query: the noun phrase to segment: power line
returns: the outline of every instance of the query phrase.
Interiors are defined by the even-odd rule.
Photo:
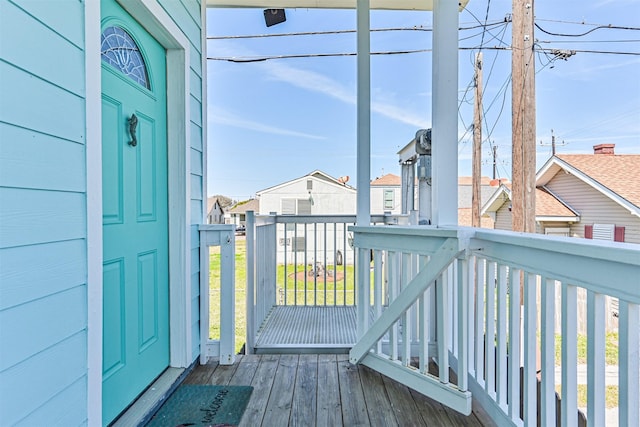
[[[597,30],[602,29],[606,29],[629,30],[640,30],[640,28],[634,27],[627,27],[608,25],[600,25],[593,28],[583,33],[577,34],[556,33],[548,31],[541,27],[538,23],[534,23],[535,27],[544,33],[554,36],[567,37],[580,37],[585,36]]]
[[[322,31],[300,32],[265,34],[232,35],[220,36],[207,36],[207,40],[218,40],[241,39],[264,38],[300,36],[327,35],[332,35],[356,33],[356,29],[348,29],[346,30],[328,30]],[[430,32],[434,31],[431,27],[415,26],[413,27],[398,27],[371,29],[370,32],[394,32],[407,31]],[[461,26],[457,29],[461,31],[504,25],[504,20],[494,22],[469,26]]]
[[[236,63],[242,63],[261,62],[269,60],[282,59],[307,58],[334,57],[339,57],[356,56],[356,52],[347,52],[343,53],[329,53],[307,54],[295,54],[273,55],[250,57],[207,57],[207,60],[218,61],[224,61]],[[571,53],[580,53],[603,54],[617,55],[640,56],[640,52],[604,51],[606,50],[591,50],[581,49],[583,50],[572,49]],[[410,54],[431,52],[433,49],[417,49],[413,50],[384,51],[372,52],[369,55],[393,55]],[[513,50],[509,47],[493,46],[495,47],[485,47],[486,50]],[[538,49],[536,50],[554,54],[559,49],[545,48]],[[459,47],[459,50],[477,50],[477,47]]]

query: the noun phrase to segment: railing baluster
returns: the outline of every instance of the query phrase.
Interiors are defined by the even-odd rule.
[[[333,305],[336,306],[337,304],[337,293],[338,271],[338,257],[337,232],[337,228],[338,224],[334,222],[333,227],[333,243],[332,247],[333,247],[334,260],[333,295]],[[345,259],[346,253],[341,260],[343,264],[346,262]]]
[[[587,291],[587,382],[588,386],[587,393],[587,418],[591,424],[596,426],[605,425],[605,350],[605,296],[591,291]]]
[[[636,426],[640,425],[639,403],[640,389],[640,340],[638,326],[640,322],[640,305],[636,304],[632,304],[626,301],[620,300],[619,305],[619,405],[619,426]]]
[[[344,255],[343,270],[343,277],[344,281],[343,292],[343,305],[347,305],[347,272],[346,268],[347,262],[346,263],[347,255],[347,247],[348,239],[347,228],[347,224],[343,222],[343,251]],[[356,262],[355,257],[353,258],[354,262],[354,278],[355,276],[355,270]],[[355,255],[355,247],[351,252]]]
[[[577,314],[577,287],[562,282],[562,302],[563,306],[562,315],[562,386],[561,407],[562,425],[569,427],[577,426]]]
[[[556,419],[555,376],[555,280],[542,277],[541,280],[541,381],[541,421],[542,425],[551,425],[555,423]]]
[[[323,288],[324,288],[323,293],[324,297],[323,301],[323,305],[326,306],[327,304],[327,225],[325,222],[323,225],[323,251],[324,255],[323,262],[324,267],[323,270],[324,275]],[[335,270],[335,264],[334,267]]]
[[[382,299],[383,271],[383,252],[377,249],[374,253],[374,322],[381,316],[382,312]],[[378,340],[376,347],[376,353],[381,353],[382,349],[382,340]]]
[[[284,264],[283,268],[284,274],[284,279],[283,277],[284,283],[283,287],[284,295],[284,305],[286,306],[288,303],[288,288],[289,282],[288,284],[287,266],[288,268],[287,261],[287,255],[288,249],[287,238],[288,240],[287,234],[288,232],[287,227],[287,223],[282,224],[283,228],[283,232],[284,240],[283,239],[284,247],[284,251],[283,256]]]
[[[402,354],[404,366],[409,366],[411,354],[411,339],[410,308],[403,314],[402,333],[402,337],[403,349]],[[402,253],[402,273],[401,290],[406,288],[410,280],[411,268],[411,253]]]
[[[480,386],[484,387],[485,383],[484,375],[485,351],[485,301],[485,268],[487,261],[478,257],[476,265],[476,291],[475,308],[476,318],[475,327],[476,345],[475,368],[476,380]]]
[[[298,289],[297,291],[298,281],[297,279],[298,275],[298,224],[294,223],[294,236],[292,241],[292,245],[294,258],[294,296],[293,294],[294,301],[294,305],[297,306],[298,304]],[[306,249],[305,252],[306,254]]]
[[[304,306],[307,306],[308,282],[307,268],[308,264],[308,252],[307,248],[308,242],[308,224],[304,222],[304,258],[303,256],[304,262],[304,291],[303,295],[304,301]]]
[[[458,332],[458,347],[457,358],[458,362],[457,366],[458,372],[458,389],[462,391],[467,391],[468,387],[468,373],[469,367],[468,358],[469,350],[467,346],[469,341],[468,337],[469,333],[469,310],[470,306],[469,301],[469,288],[468,273],[469,263],[467,259],[459,259],[457,265],[457,272],[458,284],[457,291],[458,297],[457,312],[458,324],[460,328]]]
[[[496,400],[501,408],[505,409],[507,402],[507,309],[507,267],[504,265],[498,265],[497,290],[497,331],[496,335],[497,343],[497,355],[496,374],[497,378],[496,385]]]
[[[391,258],[390,267],[389,301],[390,305],[394,301],[398,294],[399,281],[398,276],[400,267],[399,262],[401,253],[391,252],[390,257]],[[391,360],[398,360],[398,323],[394,322],[389,332],[390,347],[389,351]]]
[[[429,315],[428,310],[430,302],[428,296],[428,291],[421,294],[419,301],[419,328],[420,332],[419,367],[420,372],[424,374],[428,373],[429,348],[430,334]],[[428,257],[424,256],[419,257],[420,266],[419,270],[426,268],[428,261]]]
[[[448,282],[442,279],[447,270],[445,270],[436,281],[436,285],[437,315],[437,324],[438,356],[439,378],[442,383],[449,383],[449,368],[448,351],[449,345],[448,341],[449,337],[449,309],[447,305],[448,287]]]
[[[495,310],[496,294],[496,262],[487,262],[486,289],[486,320],[485,357],[486,363],[485,368],[486,376],[485,389],[494,400],[496,397],[496,386],[495,382],[496,368],[495,324],[496,314]]]
[[[509,318],[509,341],[508,345],[509,363],[508,404],[508,414],[510,419],[515,423],[519,423],[521,419],[520,416],[520,390],[521,384],[520,377],[521,355],[521,306],[520,302],[521,298],[521,269],[510,268],[510,275]]]
[[[536,334],[537,312],[536,302],[537,286],[537,278],[535,274],[527,272],[525,273],[524,304],[524,400],[524,420],[525,426],[536,426],[537,420],[537,380],[536,373],[537,351],[537,339]]]
[[[467,276],[469,291],[469,301],[468,308],[469,306],[468,325],[468,356],[469,374],[476,378],[475,343],[475,323],[476,319],[475,315],[476,287],[475,277],[476,267],[478,260],[476,256],[471,255],[468,262],[466,275]]]
[[[356,292],[358,317],[357,321],[358,329],[358,337],[362,337],[369,327],[370,294],[370,270],[369,268],[370,250],[359,248],[357,251],[358,258],[356,262],[362,266],[359,270],[358,280],[356,288],[359,292]]]
[[[454,261],[445,272],[449,290],[447,304],[450,309],[449,316],[450,332],[449,341],[450,347],[449,349],[454,356],[457,356],[458,348],[458,341],[457,337],[458,327],[458,316],[457,309],[459,305],[455,303],[458,299],[457,273],[458,263]]]

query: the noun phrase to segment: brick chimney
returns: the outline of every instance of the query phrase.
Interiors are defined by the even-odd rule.
[[[601,144],[593,146],[594,151],[594,155],[599,155],[597,154],[606,155],[615,155],[614,150],[615,144]]]

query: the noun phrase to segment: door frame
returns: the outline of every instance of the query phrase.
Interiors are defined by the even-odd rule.
[[[198,355],[192,354],[191,257],[190,166],[190,41],[156,0],[146,0],[130,1],[116,0],[134,19],[143,24],[146,30],[167,50],[167,117],[169,248],[169,287],[170,367],[187,368]],[[101,63],[100,50],[101,23],[100,2],[85,2],[86,165],[87,247],[87,298],[88,302],[87,337],[88,400],[87,413],[89,425],[102,425],[102,353],[103,325],[102,264],[103,260],[102,223],[102,196]],[[206,133],[203,119],[203,168],[206,167]],[[202,118],[206,118],[206,103],[202,102]],[[201,13],[204,28],[205,6],[203,1]],[[206,77],[206,65],[203,60],[202,74]],[[207,90],[203,83],[201,91]],[[204,213],[197,213],[199,219]]]

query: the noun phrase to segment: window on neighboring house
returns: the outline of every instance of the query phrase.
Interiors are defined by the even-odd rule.
[[[592,225],[585,225],[585,238],[589,239],[604,240],[621,242],[625,241],[625,226],[616,226],[613,224],[594,224]]]
[[[384,209],[386,210],[390,210],[394,209],[394,191],[392,190],[384,190]]]
[[[549,227],[545,228],[545,235],[562,236],[570,236],[570,228],[566,227],[567,228],[559,227]]]
[[[292,250],[295,251],[300,252],[304,252],[306,244],[304,235],[301,237],[297,237],[292,240],[293,245],[292,246]]]
[[[298,215],[311,215],[311,209],[312,205],[310,200],[308,199],[298,199],[297,202]]]
[[[312,205],[310,200],[308,199],[283,198],[281,201],[282,215],[309,215],[312,213],[311,208]]]
[[[283,198],[281,201],[281,211],[283,215],[295,215],[296,213],[296,199],[288,198],[289,199]]]
[[[306,181],[307,189],[308,190],[312,190],[313,188],[313,180],[310,179]]]

